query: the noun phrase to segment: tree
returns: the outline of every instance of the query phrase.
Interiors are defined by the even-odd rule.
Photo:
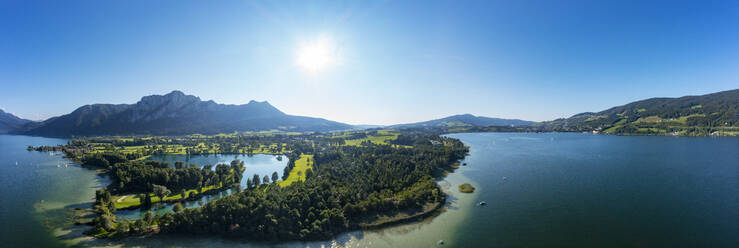
[[[135,221],[134,221],[131,226],[131,229],[133,229],[137,231],[142,231],[146,226],[143,219],[139,219]]]
[[[151,204],[152,204],[151,200],[151,196],[147,193],[145,194],[139,194],[138,197],[141,203],[141,207],[144,209],[148,209],[151,208]]]
[[[282,179],[285,180],[287,179],[289,175],[292,168],[291,168],[288,163],[288,166],[285,167],[283,171],[283,174]]]
[[[176,202],[178,203],[175,203],[173,207],[173,211],[176,213],[178,213],[184,210],[184,208],[180,202]]]
[[[247,188],[251,189],[252,187],[253,189],[253,183],[252,178],[247,178],[247,182],[246,185],[247,183]]]
[[[116,231],[119,236],[121,237],[125,234],[127,234],[130,230],[130,226],[129,221],[124,219],[125,220],[120,221],[116,227]]]
[[[184,167],[184,163],[180,161],[176,161],[175,164],[175,169],[183,169]]]
[[[101,220],[102,227],[106,230],[110,231],[114,230],[114,226],[115,216],[113,215],[103,215],[100,217],[102,221]]]
[[[269,184],[270,179],[269,176],[265,175],[262,182],[264,184]]]
[[[252,181],[255,186],[256,187],[257,187],[261,184],[259,175],[258,174],[254,174],[253,177]]]
[[[240,159],[236,159],[231,162],[231,167],[233,171],[233,175],[234,183],[240,183],[243,176],[243,173],[245,170],[244,162],[239,160]]]
[[[279,177],[278,173],[275,171],[274,173],[273,171],[272,178],[272,182],[275,183],[278,181]]]
[[[164,186],[154,184],[153,187],[153,191],[155,195],[159,197],[160,201],[164,201],[164,197],[172,193],[171,192],[171,191]]]
[[[150,210],[148,211],[147,211],[143,219],[146,225],[148,226],[153,224],[154,217],[155,217],[152,211]]]

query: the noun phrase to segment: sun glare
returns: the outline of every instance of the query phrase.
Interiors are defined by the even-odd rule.
[[[337,60],[337,48],[329,38],[322,37],[315,40],[301,44],[298,50],[296,58],[296,64],[310,74],[316,74],[322,72],[336,64]]]

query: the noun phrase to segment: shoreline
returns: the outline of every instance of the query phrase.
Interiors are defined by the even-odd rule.
[[[441,201],[426,204],[420,208],[400,210],[392,215],[379,215],[368,218],[368,221],[361,221],[352,225],[346,232],[369,230],[395,226],[406,223],[415,223],[440,214],[450,198],[451,194],[448,192],[444,192],[444,187],[441,183],[449,174],[454,172],[460,167],[461,161],[465,159],[470,153],[466,153],[462,158],[441,167],[432,175],[435,179],[436,185],[443,195]],[[107,179],[108,170],[100,167],[84,165],[82,161],[78,161],[66,153],[64,158],[78,164],[81,168],[92,170],[102,179]],[[128,200],[134,195],[125,195],[115,200],[118,203]],[[161,202],[166,204],[171,203],[192,200],[189,196],[188,198]],[[133,210],[140,209],[140,205],[121,208],[115,210]],[[95,189],[106,188],[112,183],[106,180],[107,184],[103,182]],[[103,240],[108,240],[94,236],[83,231],[87,237]],[[199,199],[211,192],[201,192],[197,198]],[[235,153],[227,153],[225,154],[244,155],[251,155],[253,154]],[[285,155],[283,154],[278,154],[258,153],[266,155]],[[333,236],[329,240],[339,237],[342,233]],[[220,190],[208,190],[214,193],[222,192]],[[164,155],[172,155],[176,156],[181,154],[161,154]],[[138,235],[126,235],[130,237],[140,236]],[[88,231],[93,228],[84,228]],[[295,240],[281,242],[294,242]],[[141,157],[144,159],[150,158],[148,157]],[[93,210],[89,208],[85,210]]]
[[[377,221],[369,223],[360,223],[356,225],[361,230],[368,230],[379,229],[392,226],[398,224],[410,223],[422,220],[432,216],[433,214],[438,213],[440,214],[447,202],[450,193],[444,192],[442,187],[439,183],[445,179],[450,174],[456,172],[456,170],[460,168],[461,161],[456,161],[446,166],[449,168],[441,168],[440,175],[436,177],[437,182],[436,182],[439,189],[444,195],[443,201],[437,202],[432,204],[428,204],[422,207],[423,210],[414,212],[406,217],[397,217],[403,213],[399,213],[391,217],[387,220]],[[464,158],[470,155],[467,153]]]
[[[380,221],[369,223],[361,223],[357,224],[359,230],[367,230],[380,229],[385,227],[389,227],[397,224],[410,223],[430,217],[437,212],[443,208],[446,203],[446,198],[443,203],[439,202],[429,205],[423,207],[423,210],[404,217],[397,217],[397,215],[392,217],[388,220]]]

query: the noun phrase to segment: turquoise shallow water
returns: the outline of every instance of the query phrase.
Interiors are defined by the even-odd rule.
[[[79,207],[85,208],[90,207],[95,189],[108,182],[104,178],[97,177],[95,172],[70,163],[59,154],[26,151],[27,146],[51,145],[64,144],[67,140],[20,136],[0,135],[0,247],[54,247],[62,245],[54,234],[54,229],[68,229],[71,225],[74,208]]]
[[[188,247],[309,247],[332,246],[359,247],[435,247],[442,238],[446,247],[550,247],[554,246],[587,247],[738,247],[739,221],[739,138],[628,137],[566,133],[524,134],[514,133],[449,134],[470,146],[470,155],[464,160],[467,164],[438,183],[450,194],[446,209],[436,216],[416,223],[369,231],[358,231],[340,235],[330,242],[259,244],[202,237],[169,237],[149,239],[133,238],[115,242],[82,240],[80,245],[111,245],[165,247],[177,246]],[[68,226],[70,208],[85,205],[93,198],[95,188],[107,182],[93,172],[74,165],[58,168],[65,161],[58,156],[25,151],[26,145],[59,144],[65,140],[17,136],[0,136],[0,222],[2,226],[0,240],[6,247],[37,247],[60,246],[63,240],[79,238],[79,232]],[[461,194],[455,188],[466,181],[478,188],[473,194]],[[476,206],[482,200],[489,204],[485,207]]]

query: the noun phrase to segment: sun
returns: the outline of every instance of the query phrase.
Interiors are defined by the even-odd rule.
[[[335,65],[337,62],[338,51],[332,40],[326,37],[321,37],[314,40],[301,44],[298,49],[296,56],[296,64],[305,71],[311,74],[317,74],[322,72]]]

